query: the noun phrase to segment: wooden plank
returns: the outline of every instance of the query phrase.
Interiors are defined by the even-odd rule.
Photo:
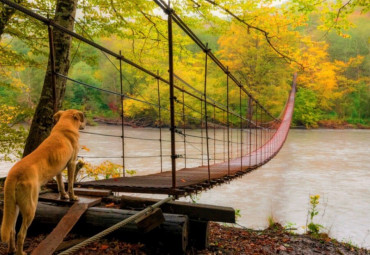
[[[78,202],[77,201],[72,205],[52,232],[33,250],[32,255],[51,255],[63,241],[63,240],[80,218],[85,212],[89,207],[97,204],[101,202],[101,198],[80,197]],[[50,193],[55,194],[56,193]]]
[[[77,203],[83,204],[83,203],[88,205],[88,207],[90,207],[100,203],[101,202],[101,198],[90,197],[86,196],[79,196],[79,200],[77,201],[71,201],[67,199],[60,199],[60,197],[59,193],[53,193],[49,192],[51,193],[47,193],[41,194],[39,196],[39,201],[49,202],[53,202],[58,204],[71,205]]]
[[[100,189],[82,188],[74,188],[74,191],[76,195],[92,196],[105,197],[112,195],[112,191],[110,190],[104,189]]]
[[[70,205],[74,204],[74,202],[67,199],[60,199],[60,197],[59,193],[51,192],[50,193],[46,193],[42,194],[39,195],[39,201],[50,202],[51,202],[64,205]]]
[[[165,213],[186,214],[190,219],[196,219],[206,221],[215,221],[231,223],[235,223],[235,210],[230,207],[218,206],[203,204],[195,204],[184,202],[173,201],[165,204],[161,206],[162,211]],[[143,208],[151,205],[159,201],[158,199],[143,198],[128,196],[121,196],[121,208]]]

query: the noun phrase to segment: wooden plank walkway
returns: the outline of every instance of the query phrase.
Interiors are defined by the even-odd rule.
[[[210,166],[210,179],[209,179],[207,166],[201,166],[193,168],[184,168],[176,171],[176,189],[172,189],[172,172],[170,171],[143,176],[124,177],[77,183],[79,187],[106,189],[121,192],[147,193],[160,194],[185,195],[185,194],[194,193],[243,175],[255,169],[271,160],[279,151],[283,145],[288,134],[294,108],[295,90],[295,83],[291,92],[279,127],[271,139],[260,148],[245,156],[230,160],[230,171],[227,162],[218,163]],[[275,151],[271,151],[273,147]]]
[[[211,186],[225,182],[249,172],[263,164],[258,159],[256,164],[252,162],[257,160],[253,157],[251,166],[248,166],[249,158],[243,158],[243,162],[247,165],[240,166],[241,159],[237,158],[230,161],[230,173],[228,173],[228,164],[224,162],[210,166],[211,183],[209,182],[208,175],[208,166],[202,166],[194,168],[186,168],[176,171],[176,190],[172,190],[172,172],[168,171],[160,173],[143,176],[124,177],[101,180],[79,183],[76,185],[83,187],[109,189],[120,192],[148,193],[161,194],[168,194],[183,195],[187,193],[193,193],[210,187]],[[257,158],[260,158],[257,154]]]
[[[34,249],[31,255],[50,255],[54,253],[54,252],[63,241],[66,236],[71,230],[80,218],[88,208],[98,204],[101,202],[101,198],[97,197],[79,197],[79,201],[74,202],[70,202],[66,200],[59,200],[59,193],[47,193],[40,196],[40,200],[53,202],[60,203],[68,203],[72,204],[72,205],[65,215],[51,233]]]

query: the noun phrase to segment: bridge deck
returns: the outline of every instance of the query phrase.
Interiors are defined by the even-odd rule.
[[[242,157],[242,163],[240,157],[230,160],[230,172],[227,162],[218,163],[210,166],[210,178],[208,177],[208,166],[201,166],[193,168],[186,168],[176,171],[176,189],[172,189],[172,172],[170,171],[143,176],[124,177],[93,181],[78,183],[79,186],[86,187],[108,189],[120,192],[128,192],[183,195],[203,190],[237,177],[247,173],[266,163],[276,155],[284,143],[288,133],[291,121],[294,106],[295,90],[295,85],[294,83],[289,97],[280,126],[270,140],[257,150],[249,154]]]
[[[168,171],[149,175],[141,176],[124,177],[78,183],[79,186],[84,187],[89,187],[106,189],[110,189],[114,191],[163,194],[172,194],[183,195],[187,193],[193,193],[240,176],[251,171],[264,163],[257,159],[257,164],[255,164],[256,160],[255,157],[252,161],[252,166],[244,165],[241,169],[239,157],[230,161],[230,174],[228,171],[228,166],[227,162],[216,164],[210,166],[210,176],[211,182],[209,182],[207,166],[201,166],[194,168],[186,168],[176,171],[176,190],[172,190],[172,172]],[[249,157],[243,157],[243,161],[249,163]]]

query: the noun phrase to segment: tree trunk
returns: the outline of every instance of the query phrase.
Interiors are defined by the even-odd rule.
[[[46,73],[40,99],[35,111],[29,134],[26,143],[23,156],[25,156],[32,152],[49,135],[53,122],[53,101],[52,78],[50,58],[50,54]],[[53,33],[55,53],[55,71],[64,75],[67,75],[70,67],[70,51],[72,40],[71,36],[68,35],[54,28]],[[78,0],[57,0],[54,21],[58,24],[70,30],[73,30],[74,24],[74,19],[76,12],[76,8]],[[56,76],[57,109],[60,109],[64,97],[66,86],[66,79]]]

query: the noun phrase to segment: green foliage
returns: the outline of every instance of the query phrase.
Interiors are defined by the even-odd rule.
[[[318,209],[317,211],[317,206],[319,203],[320,196],[318,195],[314,195],[310,196],[310,203],[311,207],[309,211],[309,217],[310,221],[308,225],[307,226],[307,232],[310,234],[315,235],[317,236],[323,227],[322,225],[318,224],[313,221],[316,215],[317,216],[319,213]]]
[[[133,176],[138,173],[137,172],[136,170],[130,170],[126,169],[125,171],[127,175],[132,176]]]
[[[294,230],[297,230],[296,225],[296,223],[291,222],[287,222],[284,226],[284,230],[288,231],[290,233],[294,233]]]
[[[274,216],[273,215],[269,215],[267,221],[268,219],[268,227],[271,228],[275,228],[278,223]]]
[[[239,218],[240,219],[242,215],[241,214],[241,210],[239,209],[235,209],[235,219],[237,222]]]
[[[314,92],[308,89],[303,88],[299,88],[297,92],[294,111],[293,120],[294,125],[303,125],[307,127],[316,127],[319,119],[320,121],[321,112],[318,108],[317,98]]]
[[[198,203],[199,199],[200,201],[200,195],[198,194],[190,194],[190,196],[189,196],[193,204],[194,202],[194,204]]]
[[[21,157],[23,150],[24,143],[28,132],[20,125],[16,125],[21,117],[23,113],[16,107],[1,105],[0,108],[0,159],[7,161],[13,161]]]

